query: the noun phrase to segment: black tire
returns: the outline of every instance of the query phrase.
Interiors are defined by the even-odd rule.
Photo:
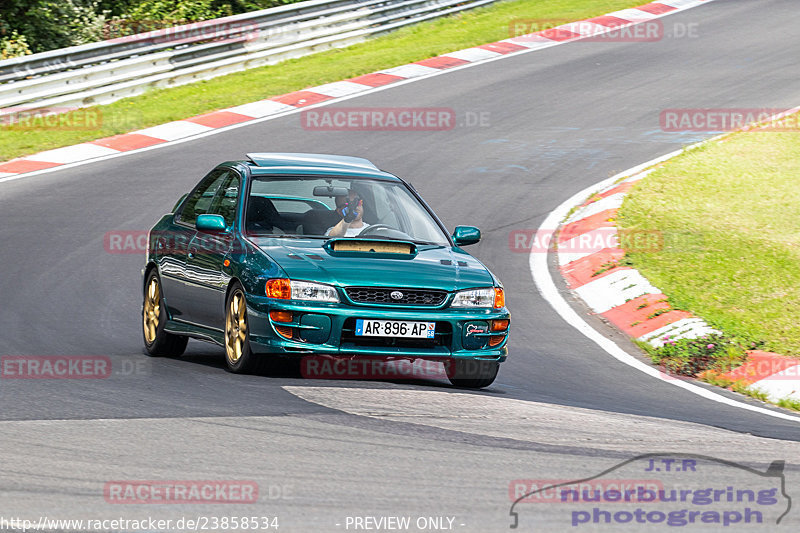
[[[468,359],[455,359],[453,366],[453,372],[448,372],[448,378],[452,385],[463,388],[478,389],[486,387],[493,383],[497,375],[499,368],[499,362]]]
[[[254,373],[263,370],[265,357],[259,357],[252,352],[249,341],[249,324],[248,320],[245,293],[240,283],[236,282],[231,288],[226,299],[225,310],[224,339],[227,370],[234,373]]]
[[[164,331],[167,320],[166,306],[164,302],[162,286],[156,270],[152,269],[148,275],[143,290],[142,323],[143,340],[147,354],[154,357],[163,356],[179,356],[184,353],[188,342],[188,337],[174,334]]]

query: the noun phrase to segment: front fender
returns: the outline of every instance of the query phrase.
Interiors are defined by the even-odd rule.
[[[265,284],[267,279],[288,277],[280,265],[267,254],[248,240],[240,237],[234,251],[229,258],[231,262],[225,271],[228,276],[238,279],[243,286],[246,293],[258,296],[265,296]]]

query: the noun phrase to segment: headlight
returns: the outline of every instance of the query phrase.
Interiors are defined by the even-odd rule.
[[[489,287],[487,288],[474,289],[457,292],[450,307],[490,308],[502,308],[504,305],[504,297],[502,288]]]
[[[309,300],[329,302],[339,302],[337,291],[333,286],[310,282],[293,280],[291,283],[291,298],[299,300]]]
[[[266,295],[273,298],[326,302],[339,302],[339,298],[336,290],[333,286],[310,282],[285,279],[269,279],[266,284]]]

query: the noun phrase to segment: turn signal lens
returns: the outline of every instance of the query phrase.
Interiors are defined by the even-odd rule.
[[[271,320],[278,322],[285,322],[283,323],[291,322],[293,318],[293,313],[290,311],[278,311],[274,310],[269,312]]]
[[[505,331],[508,327],[509,323],[509,319],[503,319],[499,320],[493,320],[491,326],[491,331]]]
[[[284,326],[274,326],[277,332],[283,337],[291,339],[293,335],[293,328]]]
[[[282,299],[291,299],[291,285],[289,279],[279,278],[281,279],[271,279],[266,282],[266,294],[268,297]]]
[[[494,288],[495,295],[494,304],[494,308],[502,308],[505,306],[504,293],[503,289],[498,287]]]
[[[503,335],[491,335],[489,339],[489,343],[488,343],[491,347],[499,345],[503,341],[504,337]]]

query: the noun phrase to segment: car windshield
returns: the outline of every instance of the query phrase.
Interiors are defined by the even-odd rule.
[[[425,208],[403,183],[382,180],[315,177],[253,176],[245,216],[245,231],[251,234],[290,237],[362,237],[412,241],[419,244],[449,245],[448,237]]]

